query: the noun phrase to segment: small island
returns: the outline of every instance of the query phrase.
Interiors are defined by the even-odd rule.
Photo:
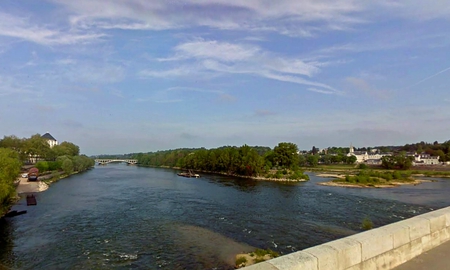
[[[128,156],[137,159],[140,166],[160,167],[184,170],[195,172],[211,173],[256,180],[288,182],[299,182],[309,180],[309,176],[299,167],[299,149],[295,143],[281,142],[272,149],[268,147],[242,145],[241,147],[226,146],[214,149],[179,149],[163,151],[144,153]]]
[[[371,170],[365,169],[353,174],[319,174],[316,176],[334,178],[332,181],[318,183],[319,185],[330,186],[346,187],[365,188],[387,188],[394,187],[402,185],[415,185],[419,184],[423,182],[432,182],[429,180],[425,180],[413,179],[411,171],[385,171]]]

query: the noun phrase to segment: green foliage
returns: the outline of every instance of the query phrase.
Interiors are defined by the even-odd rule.
[[[65,141],[58,145],[55,145],[52,149],[55,153],[56,156],[65,156],[63,155],[72,156],[78,156],[79,154],[79,147],[72,143]]]
[[[40,134],[36,134],[28,138],[20,139],[13,135],[11,136],[5,136],[0,142],[0,147],[8,148],[13,150],[18,153],[20,160],[24,162],[28,161],[31,155],[33,157],[38,157],[47,161],[52,161],[56,160],[60,156],[79,156],[79,147],[72,143],[68,142],[64,142],[51,148],[44,137],[43,139]],[[50,168],[58,167],[58,164],[50,164],[49,162],[48,166],[49,166],[48,170],[53,170]]]
[[[48,162],[44,161],[40,161],[36,163],[35,166],[39,171],[40,172],[44,172],[49,170],[49,166]]]
[[[362,222],[361,227],[364,230],[369,230],[373,228],[373,223],[370,218],[366,217],[365,217]]]
[[[235,265],[237,266],[241,266],[239,265],[243,264],[247,263],[247,261],[246,257],[240,256],[242,257],[238,257],[236,260]]]
[[[280,143],[274,151],[263,147],[253,147],[246,145],[239,147],[224,146],[220,148],[207,150],[203,148],[197,149],[179,149],[146,153],[135,154],[131,157],[138,160],[141,165],[153,166],[160,167],[158,166],[176,167],[201,171],[206,171],[223,173],[244,176],[256,176],[263,175],[268,178],[287,179],[309,179],[298,167],[298,162],[297,145],[290,143]],[[284,169],[279,170],[272,174],[270,172],[274,164]]]
[[[361,169],[367,169],[368,167],[366,164],[362,163],[358,165],[358,168]]]
[[[47,161],[48,166],[48,170],[50,171],[54,171],[59,170],[61,169],[62,163],[61,161]]]
[[[413,157],[407,156],[406,157],[405,153],[401,153],[391,156],[386,156],[382,157],[382,166],[387,169],[393,169],[397,168],[398,169],[407,170],[411,168],[412,164]]]
[[[67,174],[70,175],[72,172],[73,174],[74,169],[74,165],[71,159],[69,158],[62,160],[62,166],[61,166],[63,171]]]
[[[261,249],[256,249],[254,252],[254,254],[258,257],[264,257],[265,255],[269,255],[273,258],[275,258],[279,256],[279,253],[274,251],[270,249],[265,249],[267,250]]]
[[[318,155],[308,155],[306,158],[306,160],[309,166],[314,167],[316,167],[318,165],[319,157]]]
[[[283,168],[292,168],[292,166],[297,165],[299,160],[298,152],[298,148],[296,144],[292,143],[285,142],[281,142],[275,147],[273,152],[274,154],[273,161],[274,159],[274,164]]]
[[[4,148],[0,148],[0,216],[7,210],[10,204],[12,199],[15,195],[14,182],[20,172],[20,168],[22,164],[19,159],[19,156],[17,152],[13,150]]]
[[[344,181],[350,183],[356,183],[372,185],[377,184],[384,182],[388,182],[392,180],[406,181],[410,181],[411,171],[385,171],[365,170],[361,170],[359,173],[353,176],[347,175],[345,176]],[[335,180],[338,182],[342,182],[342,180]]]

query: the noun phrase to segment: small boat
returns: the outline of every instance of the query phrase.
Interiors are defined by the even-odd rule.
[[[177,174],[179,176],[191,178],[199,178],[200,176],[200,175],[195,173],[190,170],[187,172],[181,172]]]
[[[37,205],[36,197],[32,194],[31,195],[27,195],[26,199],[27,201],[27,206],[32,205]]]

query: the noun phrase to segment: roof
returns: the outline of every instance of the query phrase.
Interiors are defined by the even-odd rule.
[[[52,135],[47,132],[48,133],[46,133],[40,137],[50,140],[57,141]]]

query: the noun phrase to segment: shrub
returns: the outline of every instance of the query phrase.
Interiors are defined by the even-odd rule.
[[[366,164],[362,163],[358,165],[358,168],[361,169],[367,169],[368,167]]]
[[[373,222],[367,217],[365,217],[362,222],[361,226],[363,230],[369,230],[373,228]]]
[[[42,172],[48,171],[49,167],[49,165],[47,161],[40,161],[36,163],[35,166],[39,171],[39,172],[43,173]]]
[[[241,264],[245,264],[247,261],[246,257],[241,257],[243,256],[237,258],[235,264],[236,262],[236,266],[240,266]]]

